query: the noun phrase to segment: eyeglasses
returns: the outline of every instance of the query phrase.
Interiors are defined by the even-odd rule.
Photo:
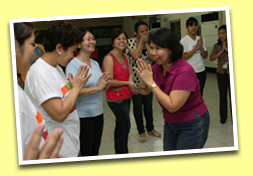
[[[39,34],[39,31],[35,29],[34,32],[36,38]]]

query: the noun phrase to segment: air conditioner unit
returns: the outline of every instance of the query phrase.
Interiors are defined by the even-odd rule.
[[[209,59],[210,53],[211,55],[212,49],[214,44],[217,43],[218,37],[218,28],[220,27],[221,23],[221,12],[214,12],[210,13],[201,15],[201,34],[204,39],[205,39],[206,45],[208,52],[208,58],[204,60],[205,64],[206,67],[215,68],[217,68],[217,60],[211,62]]]

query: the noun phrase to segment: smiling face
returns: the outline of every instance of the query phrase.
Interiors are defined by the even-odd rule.
[[[28,71],[30,67],[31,61],[33,54],[33,45],[35,40],[35,36],[33,32],[32,35],[28,38],[25,41],[23,45],[24,46],[20,46],[16,40],[15,43],[16,59],[16,63],[17,73],[23,73]]]
[[[59,57],[58,64],[59,64],[64,67],[66,67],[71,60],[73,59],[74,55],[74,51],[76,51],[77,47],[78,49],[80,44],[76,44],[74,45],[67,48],[69,49],[65,50],[62,49],[61,52],[60,59]]]
[[[151,59],[157,63],[159,65],[168,65],[168,64],[170,60],[169,57],[170,59],[171,52],[170,50],[166,48],[162,48],[156,45],[152,42],[150,44],[150,48],[151,50],[150,55]]]
[[[118,37],[114,39],[113,44],[115,49],[124,50],[126,48],[127,42],[127,38],[125,34],[123,33],[121,33]]]
[[[93,34],[90,32],[88,30],[83,38],[83,42],[81,44],[81,50],[87,52],[91,53],[95,50],[96,42],[95,38]]]
[[[227,33],[225,29],[220,29],[218,32],[218,36],[221,42],[222,41],[227,41]]]

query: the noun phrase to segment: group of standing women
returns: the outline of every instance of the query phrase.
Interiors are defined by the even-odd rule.
[[[205,81],[205,73],[201,73],[199,78],[197,71],[204,72],[200,67],[204,66],[200,62],[195,70],[185,59],[190,60],[193,55],[197,55],[198,61],[200,56],[207,57],[207,52],[203,39],[196,36],[195,21],[187,23],[189,33],[185,48],[180,44],[174,33],[167,28],[162,28],[149,35],[147,23],[140,21],[135,24],[135,37],[128,40],[126,32],[117,28],[112,34],[111,40],[113,48],[104,58],[101,70],[97,62],[89,58],[91,54],[95,49],[96,41],[94,35],[86,28],[78,29],[69,23],[61,22],[50,27],[44,39],[45,54],[34,63],[29,71],[30,59],[32,55],[32,45],[35,39],[32,23],[15,23],[15,45],[17,68],[17,73],[28,72],[25,84],[25,91],[19,88],[20,114],[24,159],[30,159],[58,157],[94,156],[99,154],[104,121],[103,108],[103,96],[102,91],[106,90],[106,98],[108,105],[116,117],[116,125],[114,133],[115,149],[116,154],[128,153],[128,136],[130,129],[130,101],[132,96],[134,116],[139,134],[139,142],[146,142],[142,113],[142,106],[144,106],[144,112],[148,134],[158,137],[162,136],[154,128],[153,121],[152,100],[153,94],[162,107],[164,120],[164,150],[173,150],[202,148],[207,140],[209,125],[209,114],[202,97],[204,84],[199,79]],[[45,128],[40,126],[32,133],[36,126],[36,109],[40,112],[44,120],[50,137],[45,142],[41,137],[40,132]],[[224,39],[220,39],[223,41],[218,43],[211,56],[212,60],[220,57],[226,50]],[[39,155],[47,146],[52,151],[49,156]],[[190,51],[190,40],[196,41],[195,51]],[[29,104],[30,108],[23,108],[24,101]],[[72,54],[79,48],[80,51],[76,57]],[[67,68],[65,74],[59,65]],[[36,150],[32,149],[31,145],[36,145]],[[34,157],[25,157],[32,153]],[[24,33],[29,33],[25,38]],[[46,147],[38,147],[42,144]],[[52,142],[54,145],[47,144]]]

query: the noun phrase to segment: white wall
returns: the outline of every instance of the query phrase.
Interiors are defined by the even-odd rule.
[[[201,16],[202,14],[206,14],[209,12],[196,12],[194,13],[185,13],[169,14],[165,14],[159,15],[161,18],[160,23],[161,21],[161,27],[166,27],[170,28],[170,21],[176,20],[180,20],[181,26],[181,35],[182,37],[188,34],[187,30],[185,26],[186,20],[191,16]],[[141,20],[147,23],[148,23],[148,15],[144,16],[140,16],[128,17],[123,17],[123,28],[127,33],[129,38],[134,36],[134,25],[137,21]],[[221,22],[222,24],[226,24],[225,16],[225,12],[223,11],[221,14]]]
[[[186,21],[189,17],[194,16],[192,17],[199,16],[200,16],[209,12],[197,12],[195,13],[184,13],[172,14],[160,15],[161,17],[161,27],[166,27],[170,28],[170,21],[176,20],[180,20],[181,26],[181,37],[183,37],[188,34],[186,27]],[[226,24],[225,17],[225,12],[222,12],[221,15],[221,24]]]
[[[123,20],[123,28],[126,32],[128,36],[128,38],[130,38],[134,37],[134,27],[135,23],[141,20],[142,21],[146,22],[148,25],[148,16],[131,16],[127,17],[124,17]]]

